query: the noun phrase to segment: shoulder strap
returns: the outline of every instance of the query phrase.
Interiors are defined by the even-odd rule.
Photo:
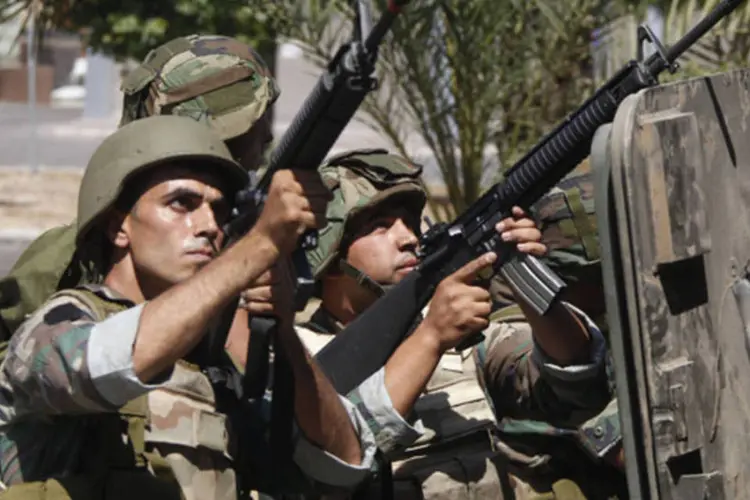
[[[331,320],[320,305],[307,321],[299,323],[299,326],[306,328],[316,333],[323,334],[329,334],[334,333],[337,329],[335,325],[331,325]]]
[[[127,303],[120,301],[109,300],[99,295],[91,288],[84,286],[80,286],[76,288],[62,290],[50,296],[50,300],[59,297],[64,296],[73,297],[93,312],[95,321],[102,321],[112,315],[125,310],[130,306]]]
[[[521,309],[517,304],[512,305],[501,308],[491,313],[489,319],[492,322],[496,322],[500,323],[507,322],[525,322],[526,318]]]

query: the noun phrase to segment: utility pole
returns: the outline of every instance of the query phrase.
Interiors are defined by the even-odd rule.
[[[35,21],[36,14],[33,2],[29,12],[29,16],[26,29],[27,33],[27,97],[29,122],[28,159],[30,170],[35,174],[38,170],[37,157],[36,153],[37,137],[36,102],[36,56],[37,52],[36,48]]]

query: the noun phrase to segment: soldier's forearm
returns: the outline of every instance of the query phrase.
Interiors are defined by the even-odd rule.
[[[590,333],[584,323],[568,308],[559,302],[555,303],[544,316],[537,314],[531,306],[520,300],[519,305],[523,311],[531,328],[535,340],[547,356],[560,366],[564,366],[588,362],[590,351]]]
[[[442,354],[435,336],[423,331],[426,327],[423,322],[403,343],[394,353],[385,365],[385,384],[394,409],[403,417],[407,416],[411,411],[417,399],[421,394],[437,366]]]
[[[296,421],[308,440],[328,452],[349,464],[359,465],[362,459],[362,451],[359,438],[346,410],[333,386],[302,345],[290,321],[281,320],[278,333],[282,336],[284,349],[294,373],[294,401]]]
[[[233,297],[272,266],[278,256],[276,249],[260,236],[254,236],[251,232],[194,276],[170,289],[145,305],[133,349],[133,365],[135,373],[141,381],[147,382],[169,369],[195,347],[207,330],[210,321],[217,316]]]

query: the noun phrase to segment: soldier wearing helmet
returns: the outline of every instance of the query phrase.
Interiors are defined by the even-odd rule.
[[[214,35],[192,35],[175,39],[149,52],[142,63],[122,81],[123,103],[121,126],[136,120],[155,115],[175,115],[188,117],[206,125],[225,141],[233,157],[246,170],[256,169],[261,162],[264,150],[273,138],[269,110],[279,96],[279,89],[265,62],[251,47],[230,37]],[[21,302],[0,311],[10,330],[15,330],[23,319],[58,289],[96,280],[91,260],[73,255],[76,223],[50,229],[31,243],[14,265],[8,277],[18,281],[21,292]]]
[[[490,407],[477,381],[470,352],[457,352],[454,347],[469,335],[486,329],[502,339],[493,362],[502,367],[501,380],[507,390],[505,397],[523,414],[541,416],[557,421],[581,418],[586,408],[599,409],[597,394],[602,385],[603,339],[597,328],[584,314],[560,304],[546,317],[532,316],[525,328],[487,323],[491,308],[489,292],[474,284],[479,273],[497,257],[491,253],[474,260],[441,282],[419,326],[381,369],[348,395],[368,420],[380,449],[394,462],[394,498],[501,498],[511,488],[491,435],[495,421]],[[319,245],[307,254],[319,284],[320,306],[297,330],[310,351],[318,351],[390,286],[399,282],[415,265],[421,214],[425,204],[425,193],[418,180],[422,169],[382,150],[358,150],[335,157],[320,169],[321,177],[334,196],[327,209],[328,224],[319,232]],[[545,249],[533,221],[516,208],[513,217],[502,221],[497,229],[507,241],[515,241],[520,252],[542,254]]]
[[[217,410],[213,388],[194,355],[208,327],[237,294],[292,251],[300,233],[317,226],[330,195],[322,184],[306,183],[305,192],[291,171],[278,172],[273,179],[265,206],[255,226],[222,255],[215,255],[222,242],[221,226],[235,192],[247,176],[222,141],[202,125],[184,117],[155,116],[125,125],[105,140],[90,159],[80,190],[75,240],[77,249],[99,249],[96,262],[101,282],[58,292],[23,323],[11,340],[0,368],[0,446],[4,452],[0,478],[8,488],[3,498],[121,498],[125,491],[148,498],[238,498],[242,470],[233,462],[238,428],[227,425],[227,416]],[[295,451],[295,463],[312,478],[326,484],[348,488],[367,476],[375,449],[371,432],[352,404],[340,397],[304,351],[293,329],[292,282],[284,282],[278,297],[281,336],[294,372],[296,422],[300,431]]]
[[[616,400],[612,399],[604,410],[576,428],[566,427],[559,423],[520,418],[516,413],[507,409],[504,387],[496,383],[498,367],[488,360],[492,355],[495,339],[490,334],[474,352],[480,381],[493,403],[499,421],[498,428],[509,451],[510,462],[520,484],[537,494],[556,494],[555,498],[565,498],[565,494],[575,498],[598,498],[627,497],[625,479],[622,473],[620,435]],[[532,208],[542,233],[542,240],[549,250],[542,260],[567,283],[563,298],[596,320],[597,324],[606,335],[605,311],[598,237],[594,207],[593,184],[587,161],[565,178]],[[492,319],[512,326],[525,321],[519,305],[511,304],[494,311]],[[507,284],[500,283],[496,290],[500,302],[509,301]]]

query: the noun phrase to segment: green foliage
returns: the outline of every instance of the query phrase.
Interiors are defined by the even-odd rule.
[[[669,35],[680,35],[695,22],[695,0],[426,0],[410,4],[393,28],[393,34],[380,51],[378,66],[381,89],[364,103],[364,121],[390,140],[401,154],[409,157],[408,143],[414,131],[434,155],[454,209],[460,211],[473,202],[499,173],[513,164],[542,137],[595,91],[592,32],[629,13],[641,20],[649,4],[671,13],[666,23]],[[312,60],[323,66],[347,35],[347,23],[329,22],[335,16],[351,19],[351,12],[343,8],[332,12],[332,5],[328,4],[292,25],[291,33]],[[724,24],[721,41],[714,39],[722,65],[714,70],[732,67],[747,61],[749,38],[743,34],[750,28],[750,4],[746,4],[743,12]],[[685,60],[682,71],[670,78],[686,78],[707,70],[694,62]],[[717,0],[704,1],[709,9]],[[636,56],[627,52],[626,59]]]
[[[110,0],[55,0],[43,3],[36,0],[0,0],[0,19],[26,13],[30,8],[38,14],[38,27],[63,29],[82,33],[92,48],[115,56],[120,59],[130,57],[140,59],[151,49],[174,38],[194,33],[206,33],[228,35],[259,46],[274,45],[277,34],[286,30],[290,12],[294,6],[293,0],[273,1],[257,0],[176,0],[168,2],[163,0],[132,0],[125,2]]]
[[[614,9],[605,0],[453,0],[427,0],[410,4],[393,28],[393,34],[381,49],[378,67],[381,89],[365,103],[366,122],[393,142],[399,152],[408,156],[407,144],[414,129],[435,157],[453,206],[458,212],[475,200],[496,174],[498,165],[508,166],[555,123],[560,120],[592,91],[590,44],[591,31],[620,13],[638,7],[628,2],[626,7]],[[342,38],[343,31],[324,32],[325,16],[312,16],[312,21],[296,25],[292,33],[313,60],[322,64],[334,51]]]
[[[377,72],[382,86],[366,100],[360,118],[392,142],[398,152],[409,157],[409,143],[415,134],[428,146],[436,160],[453,207],[458,211],[472,203],[501,171],[510,166],[595,90],[594,67],[591,51],[592,32],[627,13],[641,19],[648,4],[667,12],[667,42],[674,40],[720,0],[418,0],[407,5],[381,49]],[[353,16],[348,0],[173,0],[134,0],[124,3],[111,0],[0,0],[0,18],[34,12],[41,27],[56,27],[85,33],[92,47],[121,57],[142,58],[148,50],[177,36],[204,32],[233,36],[254,44],[272,65],[277,35],[296,41],[322,69],[350,34]],[[702,42],[701,49],[711,59],[708,67],[699,59],[681,59],[682,72],[663,78],[663,82],[746,65],[750,51],[750,1],[745,4]],[[372,0],[382,7],[386,0]]]

